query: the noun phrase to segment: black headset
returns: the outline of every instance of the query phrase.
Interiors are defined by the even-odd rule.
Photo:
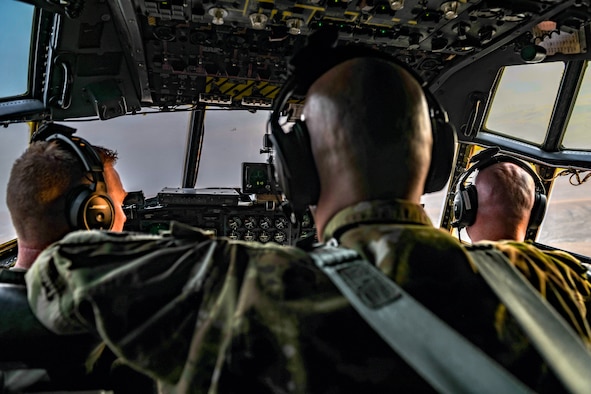
[[[31,142],[40,141],[55,141],[78,157],[85,170],[90,174],[92,183],[77,186],[70,191],[66,199],[66,213],[69,224],[76,229],[88,230],[93,229],[109,230],[113,227],[115,213],[114,206],[107,192],[106,184],[104,180],[104,170],[102,161],[99,155],[92,145],[82,138],[73,136],[75,129],[53,123],[49,123],[40,127],[32,136]]]
[[[499,153],[500,148],[489,148],[472,157],[470,161],[474,163],[461,177],[456,186],[453,205],[454,219],[451,225],[460,229],[471,225],[475,222],[478,205],[477,191],[475,185],[471,184],[467,185],[465,184],[469,176],[477,170],[481,170],[494,164],[503,162],[507,162],[515,164],[524,170],[531,176],[535,183],[535,193],[534,204],[531,211],[528,226],[528,230],[537,230],[541,224],[545,214],[547,203],[545,188],[541,179],[529,164],[517,158]]]
[[[455,130],[448,120],[447,114],[419,76],[410,68],[390,55],[361,45],[350,45],[337,47],[338,32],[335,28],[327,27],[318,30],[309,37],[307,44],[289,60],[287,80],[275,98],[269,122],[271,129],[271,138],[277,159],[275,168],[279,183],[296,216],[303,214],[307,207],[317,203],[320,192],[320,184],[311,148],[308,130],[303,120],[297,120],[289,133],[285,133],[279,122],[282,110],[292,96],[304,96],[314,81],[331,68],[350,59],[361,57],[370,57],[383,59],[402,67],[414,77],[422,87],[429,106],[433,138],[433,144],[430,168],[424,188],[424,194],[441,190],[449,179],[454,161],[456,138]]]

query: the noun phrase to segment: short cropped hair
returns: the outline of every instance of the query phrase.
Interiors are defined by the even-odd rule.
[[[57,141],[38,141],[30,144],[24,153],[14,162],[7,185],[6,201],[17,236],[37,244],[44,244],[57,240],[67,232],[71,230],[67,222],[66,209],[67,196],[73,188],[81,184],[90,183],[91,179],[85,170],[78,156],[73,152]],[[117,152],[103,147],[94,147],[99,155],[104,166],[116,164]]]

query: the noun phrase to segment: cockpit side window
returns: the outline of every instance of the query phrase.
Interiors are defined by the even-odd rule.
[[[587,256],[591,256],[591,232],[588,225],[591,214],[591,182],[579,183],[579,178],[575,175],[557,177],[553,183],[552,192],[549,199],[548,208],[537,241],[543,244]]]
[[[563,62],[545,63],[521,65],[505,67],[503,71],[494,94],[484,127],[488,131],[493,133],[507,136],[540,146],[544,143],[555,102],[565,66]]]
[[[573,109],[562,142],[563,149],[584,150],[591,150],[591,139],[589,136],[589,126],[591,123],[591,72],[589,72],[587,64],[580,86]]]
[[[29,91],[29,71],[34,13],[34,6],[18,1],[9,0],[0,2],[0,14],[3,20],[0,24],[0,46],[1,50],[0,63],[0,100],[11,97],[17,97],[26,95]]]
[[[3,171],[0,171],[0,244],[5,243],[15,238],[16,235],[11,221],[9,212],[6,203],[6,187],[12,166],[15,160],[24,152],[27,147],[29,139],[29,126],[25,123],[10,124],[8,127],[0,127],[0,167]]]

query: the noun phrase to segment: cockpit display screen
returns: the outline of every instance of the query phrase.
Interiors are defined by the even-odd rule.
[[[279,187],[276,183],[274,188],[271,186],[274,179],[274,168],[272,164],[264,163],[246,163],[242,163],[242,192],[246,194],[275,194],[280,193]]]

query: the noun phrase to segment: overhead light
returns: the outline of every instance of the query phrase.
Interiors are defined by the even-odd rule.
[[[291,18],[286,21],[286,24],[289,30],[289,33],[293,35],[298,35],[301,33],[301,29],[303,21],[301,19],[295,18]]]
[[[216,25],[223,25],[224,23],[224,19],[228,14],[228,13],[224,8],[218,7],[214,7],[210,9],[209,9],[208,13],[213,17],[212,23]]]
[[[256,30],[261,30],[265,29],[268,18],[267,16],[261,13],[254,13],[249,16],[252,28]]]
[[[443,3],[440,7],[440,9],[443,13],[445,19],[450,20],[455,19],[458,15],[459,1],[450,1]]]
[[[390,8],[395,11],[402,9],[404,6],[404,0],[389,0]]]

